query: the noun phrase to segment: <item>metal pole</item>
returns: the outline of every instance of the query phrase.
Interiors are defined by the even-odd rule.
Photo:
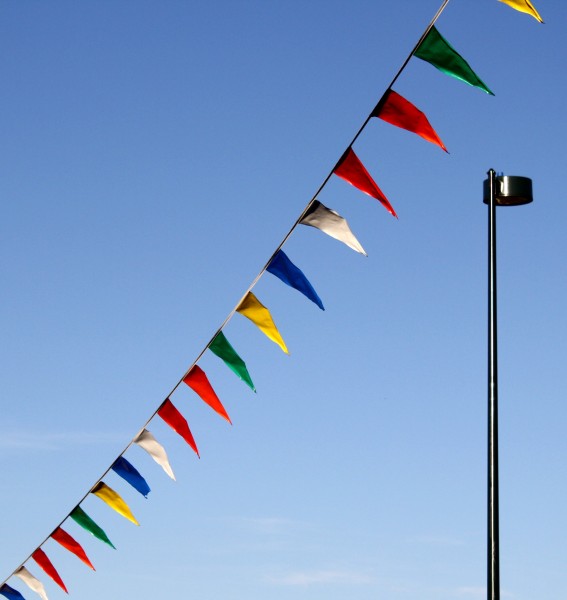
[[[488,353],[489,357],[488,366],[488,544],[487,553],[488,567],[487,596],[488,600],[500,600],[499,545],[499,495],[498,466],[498,393],[497,350],[497,297],[496,274],[496,182],[494,169],[488,171],[490,192],[488,228],[489,256],[488,302],[489,306],[488,333]]]

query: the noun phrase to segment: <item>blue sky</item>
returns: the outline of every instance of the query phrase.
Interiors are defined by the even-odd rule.
[[[334,177],[318,198],[345,217],[370,256],[366,258],[311,228],[298,228],[285,246],[286,254],[304,271],[323,300],[325,313],[267,273],[253,290],[270,309],[292,355],[286,356],[241,316],[234,317],[224,332],[248,365],[258,391],[255,395],[208,352],[200,361],[233,420],[232,428],[186,388],[171,398],[187,418],[201,453],[201,460],[159,419],[148,427],[166,449],[178,480],[174,483],[137,447],[125,454],[153,488],[147,501],[112,474],[104,478],[129,504],[141,524],[138,529],[91,496],[82,505],[119,548],[111,550],[70,523],[64,527],[82,543],[98,571],[94,574],[51,540],[44,547],[75,598],[147,598],[164,597],[305,599],[472,600],[485,597],[486,513],[486,209],[482,202],[482,182],[489,168],[533,178],[535,202],[523,208],[498,210],[501,488],[501,574],[503,598],[557,600],[567,587],[565,497],[566,298],[563,171],[565,167],[566,6],[549,0],[536,3],[545,25],[494,0],[450,1],[437,27],[497,95],[490,97],[413,58],[394,88],[426,113],[451,154],[376,119],[370,123],[354,148],[400,216],[394,220],[380,204]],[[0,400],[3,414],[0,447],[1,580],[9,576],[79,501],[135,435],[214,334],[318,188],[389,83],[440,5],[434,1],[274,2],[34,1],[1,3],[2,159]],[[51,599],[63,594],[31,561],[27,567],[44,582]],[[11,578],[27,599],[35,595]]]

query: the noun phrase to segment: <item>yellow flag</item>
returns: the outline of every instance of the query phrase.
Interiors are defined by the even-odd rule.
[[[121,496],[103,482],[100,482],[93,488],[92,493],[104,501],[109,506],[117,512],[138,526],[139,524],[128,506],[121,497]]]
[[[530,15],[537,19],[539,22],[543,23],[543,20],[529,0],[498,0],[504,3],[519,11]]]
[[[237,308],[238,312],[250,320],[270,339],[280,346],[285,353],[289,354],[288,350],[274,322],[268,309],[259,302],[252,292],[249,292]]]

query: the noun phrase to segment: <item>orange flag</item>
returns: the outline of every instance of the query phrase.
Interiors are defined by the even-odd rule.
[[[387,199],[372,178],[362,163],[351,148],[349,147],[343,155],[334,170],[334,174],[342,178],[355,187],[374,198],[380,201],[390,214],[397,218],[397,215]]]
[[[187,442],[196,453],[200,457],[197,447],[187,422],[185,419],[169,399],[165,401],[158,411],[159,416]]]
[[[36,562],[54,582],[58,584],[66,593],[69,593],[64,583],[53,565],[50,560],[44,552],[38,547],[32,555],[32,557]]]
[[[205,373],[198,365],[194,365],[188,374],[184,377],[183,381],[201,397],[201,399],[220,415],[232,424],[230,419],[227,413],[211,385]]]
[[[83,562],[93,570],[95,570],[92,564],[81,545],[70,535],[65,531],[59,527],[52,533],[51,537],[70,552],[74,554]]]
[[[373,111],[372,116],[377,117],[391,124],[417,134],[426,140],[437,145],[447,152],[447,149],[429,122],[425,114],[422,112],[410,102],[394,91],[395,90],[388,90],[383,99]]]

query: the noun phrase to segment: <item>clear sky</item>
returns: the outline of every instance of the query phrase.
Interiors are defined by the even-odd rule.
[[[288,357],[239,314],[223,330],[248,366],[259,393],[254,394],[208,351],[200,362],[233,420],[232,428],[186,387],[171,398],[188,420],[202,459],[158,418],[148,427],[166,449],[178,480],[174,482],[138,447],[125,454],[153,488],[147,501],[113,473],[104,480],[124,497],[141,524],[138,529],[91,495],[82,505],[116,544],[115,552],[70,522],[64,526],[84,547],[97,569],[95,574],[51,540],[43,546],[75,598],[152,598],[344,600],[474,600],[486,597],[486,211],[481,188],[489,168],[534,179],[534,204],[498,211],[501,500],[501,574],[503,599],[567,599],[566,436],[567,343],[564,188],[567,5],[559,0],[534,1],[546,25],[495,0],[451,1],[436,26],[496,94],[493,98],[413,58],[394,88],[425,112],[451,153],[374,118],[354,148],[398,213],[396,221],[381,205],[334,176],[318,199],[344,216],[370,256],[366,258],[310,227],[297,228],[284,250],[305,273],[325,303],[325,312],[267,273],[253,291],[268,306],[290,350]],[[84,496],[159,405],[231,311],[350,142],[439,7],[439,0],[261,1],[31,1],[0,3],[1,159],[0,277],[1,283],[0,580],[7,578]],[[44,582],[51,600],[64,596],[31,560],[26,567]],[[14,577],[8,581],[28,599],[38,597]]]

